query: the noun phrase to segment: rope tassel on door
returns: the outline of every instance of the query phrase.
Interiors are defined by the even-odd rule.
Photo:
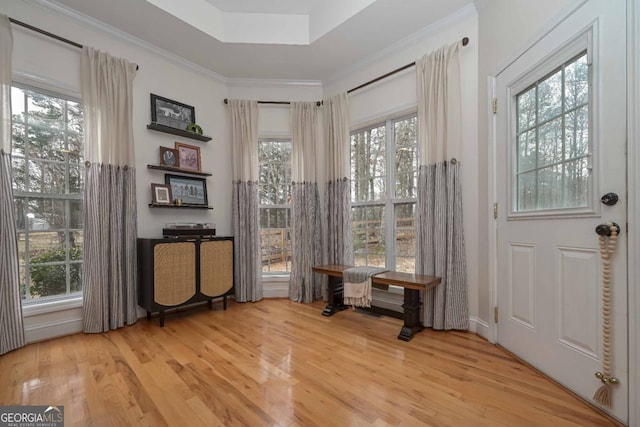
[[[602,330],[603,338],[603,372],[595,372],[595,376],[603,383],[598,389],[594,395],[593,400],[607,408],[611,408],[611,386],[619,384],[619,380],[611,375],[611,343],[612,339],[611,320],[611,258],[616,248],[617,240],[620,228],[617,224],[609,222],[600,225],[596,228],[596,232],[599,236],[600,253],[603,264],[603,288],[602,292],[603,304],[603,326]]]

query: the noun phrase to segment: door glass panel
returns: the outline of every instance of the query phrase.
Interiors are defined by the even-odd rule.
[[[533,211],[588,207],[591,182],[589,160],[591,153],[589,96],[590,72],[585,51],[517,94],[515,98],[515,115],[516,125],[515,146],[516,154],[514,159],[517,163],[513,169],[515,176],[515,195],[514,210],[519,211]]]

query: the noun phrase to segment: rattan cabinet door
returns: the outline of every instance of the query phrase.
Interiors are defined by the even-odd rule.
[[[196,248],[194,242],[170,242],[168,243],[156,244],[154,248],[154,302],[166,306],[176,306],[184,303],[196,295]]]
[[[224,295],[232,289],[233,285],[233,240],[213,240],[211,241],[201,241],[200,246],[200,293],[208,297],[215,297]]]

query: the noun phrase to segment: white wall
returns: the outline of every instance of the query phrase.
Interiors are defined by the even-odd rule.
[[[477,170],[478,166],[477,147],[477,70],[478,52],[477,19],[474,7],[470,6],[431,26],[421,33],[410,38],[390,49],[386,49],[365,63],[357,64],[326,82],[324,90],[326,98],[339,92],[348,90],[370,80],[414,61],[446,44],[454,43],[468,36],[471,42],[462,48],[461,59],[462,109],[463,120],[461,124],[463,136],[462,156],[460,160],[462,165],[462,185],[464,212],[464,227],[467,256],[467,269],[471,323],[472,330],[486,335],[486,323],[478,320],[478,262],[480,249],[478,239],[478,187]],[[349,95],[349,106],[351,128],[355,129],[371,122],[399,113],[417,111],[415,66],[403,71],[357,91]]]
[[[207,71],[197,69],[154,48],[136,43],[134,39],[126,40],[116,33],[98,29],[28,2],[8,0],[0,0],[0,11],[10,17],[30,24],[84,45],[89,45],[138,64],[140,68],[134,82],[134,110],[133,114],[137,184],[138,236],[143,237],[160,237],[163,225],[168,222],[215,222],[218,235],[231,235],[231,154],[223,99],[227,96],[226,80]],[[214,173],[207,180],[209,201],[214,211],[182,209],[150,209],[147,204],[151,201],[150,182],[163,183],[163,172],[147,170],[147,164],[159,164],[159,145],[172,147],[175,141],[200,146],[202,158],[202,169]],[[61,43],[13,24],[14,42],[14,76],[31,83],[43,83],[72,95],[80,97],[80,49]],[[196,118],[206,134],[214,138],[211,142],[205,143],[147,130],[146,126],[150,121],[150,93],[176,100],[195,107]],[[81,330],[80,301],[67,303],[50,313],[42,313],[42,308],[25,308],[25,326],[28,342]]]
[[[490,322],[492,306],[489,297],[489,231],[489,222],[492,217],[492,204],[489,200],[490,193],[488,181],[489,149],[489,100],[487,82],[488,76],[495,75],[520,51],[539,35],[546,24],[582,0],[539,0],[534,2],[523,0],[475,0],[478,15],[478,41],[479,49],[478,72],[478,170],[479,231],[478,294],[478,316],[485,322]]]

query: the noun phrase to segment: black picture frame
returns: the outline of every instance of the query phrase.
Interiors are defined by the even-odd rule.
[[[154,94],[150,94],[151,108],[151,121],[156,124],[172,128],[186,131],[187,127],[195,122],[195,108],[191,106],[175,101]]]
[[[208,206],[208,199],[206,183],[206,179],[181,175],[165,174],[165,182],[170,188],[174,202],[180,199],[181,203],[175,203],[185,206]]]

